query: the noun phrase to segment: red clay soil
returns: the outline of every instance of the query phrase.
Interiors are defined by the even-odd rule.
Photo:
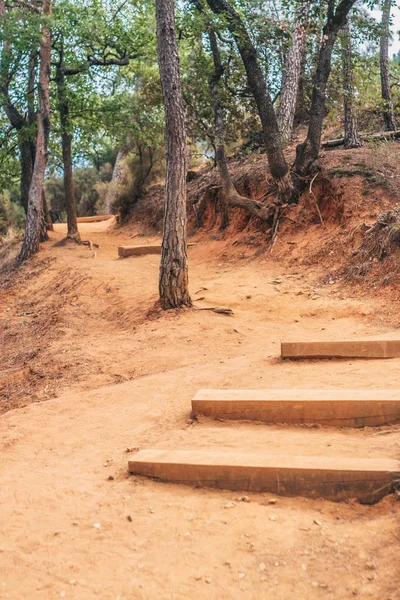
[[[96,251],[75,245],[56,246],[64,231],[59,225],[37,258],[3,283],[0,295],[0,318],[2,385],[0,431],[1,455],[0,520],[0,598],[70,598],[80,600],[185,599],[192,598],[301,600],[367,598],[382,600],[399,600],[399,506],[394,495],[373,506],[270,496],[266,494],[241,494],[158,483],[127,474],[128,459],[137,448],[212,449],[246,452],[269,451],[302,455],[400,458],[399,428],[348,430],[227,423],[190,419],[190,400],[200,388],[399,388],[399,360],[281,362],[278,349],[282,339],[348,339],[366,337],[390,338],[399,335],[398,312],[393,295],[384,300],[374,291],[349,285],[333,274],[344,268],[347,243],[338,249],[342,225],[332,218],[325,230],[316,218],[306,233],[299,225],[285,233],[283,227],[273,250],[267,242],[261,252],[254,242],[264,234],[255,223],[235,234],[198,232],[192,239],[200,243],[189,250],[191,291],[197,307],[226,306],[234,310],[233,317],[197,310],[163,313],[156,309],[159,256],[146,256],[118,261],[117,246],[123,244],[160,242],[157,236],[143,236],[135,226],[111,230],[109,222],[81,225],[82,236],[100,245]],[[359,205],[356,221],[368,207]]]

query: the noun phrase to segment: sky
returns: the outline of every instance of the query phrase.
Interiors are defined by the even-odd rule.
[[[399,2],[396,2],[397,6],[392,9],[392,22],[393,20],[392,28],[393,40],[390,49],[390,56],[397,54],[400,50],[400,43],[398,31],[400,30],[400,9]],[[377,10],[372,12],[376,18],[379,22],[381,18],[381,12]]]

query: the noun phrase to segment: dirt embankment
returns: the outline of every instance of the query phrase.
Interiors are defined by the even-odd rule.
[[[400,279],[400,245],[396,240],[389,253],[379,247],[367,255],[363,251],[363,242],[381,213],[392,210],[400,200],[400,142],[373,145],[350,151],[341,149],[323,152],[321,156],[321,172],[308,187],[297,205],[285,207],[281,212],[276,240],[272,243],[270,228],[259,220],[250,218],[243,210],[229,208],[229,226],[221,230],[222,193],[217,170],[204,169],[192,175],[188,184],[188,206],[189,234],[197,239],[225,241],[225,254],[241,259],[263,256],[286,264],[307,266],[323,263],[327,278],[336,281],[341,280],[354,284],[354,288],[388,286],[390,294],[395,293]],[[265,203],[272,202],[265,154],[256,152],[245,158],[230,161],[230,170],[237,189],[242,194]],[[131,222],[123,228],[126,232],[133,226],[157,234],[161,234],[163,210],[163,185],[152,186],[135,208]],[[286,156],[290,163],[294,158],[293,149],[289,149]]]

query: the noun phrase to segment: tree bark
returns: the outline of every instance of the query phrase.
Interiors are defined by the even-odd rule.
[[[387,131],[396,131],[396,122],[390,84],[389,42],[390,32],[390,17],[392,0],[383,0],[382,9],[382,16],[380,44],[380,72],[382,97],[384,104],[384,115],[385,127]]]
[[[78,229],[76,200],[74,192],[72,157],[72,140],[71,125],[69,111],[69,103],[67,94],[65,76],[62,64],[57,64],[56,72],[56,80],[61,130],[64,177],[64,189],[65,205],[67,216],[67,237],[80,242],[80,237]],[[62,58],[63,50],[61,50],[61,57],[60,62],[62,63]]]
[[[282,86],[277,113],[277,120],[283,143],[290,143],[292,136],[294,119],[298,97],[301,72],[306,40],[306,29],[307,19],[310,7],[310,2],[300,0],[295,16],[294,30],[292,36],[291,44],[287,54],[282,82]]]
[[[349,13],[356,1],[357,0],[341,0],[338,5],[335,12],[335,0],[329,0],[327,21],[324,27],[319,53],[317,69],[314,80],[312,97],[311,114],[307,137],[305,141],[297,147],[296,158],[296,172],[301,182],[308,177],[314,162],[318,159],[321,143],[322,129],[325,110],[326,90],[331,68],[332,51],[339,31],[343,26],[347,19]]]
[[[347,21],[343,28],[341,37],[343,58],[343,81],[344,103],[344,146],[348,149],[361,147],[363,144],[358,131],[355,103],[354,100],[354,82],[352,58],[352,48],[351,33],[349,24]]]
[[[166,143],[166,183],[164,224],[160,270],[159,289],[161,307],[165,310],[192,305],[189,292],[186,229],[186,131],[181,88],[178,51],[176,37],[174,0],[156,0],[157,36],[158,58],[165,113],[166,129],[165,137]]]
[[[118,192],[119,186],[122,180],[123,175],[122,168],[123,163],[126,156],[126,152],[121,148],[118,152],[113,170],[112,179],[110,183],[106,198],[105,208],[106,214],[111,214],[112,208],[118,196]]]
[[[243,21],[238,12],[233,9],[227,0],[207,0],[208,5],[215,14],[225,15],[228,28],[234,38],[243,62],[246,71],[248,84],[256,102],[263,130],[263,136],[271,174],[277,184],[281,197],[286,199],[292,195],[292,183],[288,165],[284,157],[278,124],[273,105],[263,72],[259,63],[256,50],[253,44]]]
[[[210,44],[213,56],[214,68],[214,72],[210,80],[210,94],[214,110],[215,140],[215,160],[221,180],[223,191],[223,202],[222,229],[228,225],[227,204],[244,210],[251,216],[269,222],[276,206],[266,207],[261,203],[240,195],[237,191],[230,175],[225,148],[225,133],[224,114],[219,91],[219,83],[224,71],[220,56],[216,35],[214,31],[210,29],[209,34]]]
[[[40,234],[43,221],[43,192],[49,135],[50,131],[50,101],[49,94],[51,59],[51,31],[45,21],[42,26],[40,49],[40,67],[38,93],[38,131],[37,135],[35,160],[28,201],[28,210],[23,244],[18,259],[20,263],[33,256],[39,249]],[[42,14],[46,19],[52,14],[52,0],[43,0],[42,7]]]

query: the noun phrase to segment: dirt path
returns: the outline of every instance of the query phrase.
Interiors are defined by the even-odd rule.
[[[185,599],[192,598],[301,600],[363,598],[399,600],[398,535],[399,504],[391,497],[374,507],[286,498],[273,499],[263,494],[250,494],[251,502],[240,502],[238,494],[156,483],[127,475],[128,448],[211,448],[251,450],[261,449],[306,454],[400,457],[399,433],[391,429],[383,436],[372,430],[355,431],[239,425],[190,420],[190,399],[200,387],[284,388],[341,387],[398,388],[399,360],[375,361],[281,362],[278,358],[280,339],[336,339],[361,335],[390,337],[395,332],[379,321],[382,307],[371,300],[360,302],[346,298],[333,286],[316,289],[308,275],[265,262],[232,264],[220,241],[190,249],[191,288],[199,306],[225,305],[234,309],[233,318],[208,312],[186,311],[183,315],[147,313],[157,298],[158,256],[116,260],[118,244],[133,242],[127,236],[108,232],[105,223],[82,226],[83,236],[101,244],[95,257],[87,248],[47,246],[42,257],[53,260],[39,275],[19,286],[15,294],[1,299],[1,323],[12,344],[17,331],[20,343],[38,345],[29,367],[43,374],[43,390],[35,381],[34,400],[52,399],[7,412],[0,418],[0,598],[71,598],[80,600]],[[29,377],[21,378],[24,388],[15,387],[19,406],[30,401]],[[42,338],[37,323],[46,323],[52,314],[55,322]],[[4,372],[9,380],[14,368],[10,361]],[[16,359],[22,349],[12,346]]]

